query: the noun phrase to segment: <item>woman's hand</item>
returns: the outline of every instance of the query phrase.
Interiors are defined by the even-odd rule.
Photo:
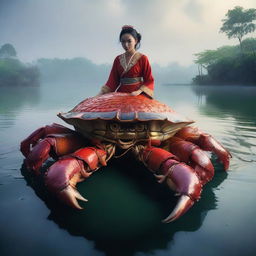
[[[98,96],[108,93],[112,92],[111,91],[109,87],[105,85],[103,85],[100,90],[100,92],[95,96]]]
[[[142,93],[142,89],[141,91],[140,89],[135,91],[131,93],[130,94],[130,95],[135,96],[137,96],[141,94]]]

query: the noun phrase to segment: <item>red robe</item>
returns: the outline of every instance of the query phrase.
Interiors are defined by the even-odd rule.
[[[152,75],[151,67],[147,57],[141,53],[137,52],[131,60],[127,68],[124,54],[117,56],[114,61],[107,83],[105,84],[111,91],[126,92],[130,93],[139,89],[144,93],[150,97],[153,97],[154,83],[154,79]]]

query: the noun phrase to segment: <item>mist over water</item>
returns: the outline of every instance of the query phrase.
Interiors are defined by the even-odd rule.
[[[58,0],[53,1],[17,0],[0,0],[0,47],[5,44],[12,44],[17,52],[17,57],[11,57],[9,61],[22,62],[25,67],[34,67],[40,71],[37,86],[13,86],[12,80],[9,87],[0,86],[0,256],[28,255],[97,256],[168,256],[200,255],[213,256],[254,256],[256,249],[256,209],[254,196],[256,183],[256,88],[244,86],[180,86],[189,83],[198,73],[197,66],[192,64],[195,58],[194,54],[209,49],[216,49],[221,46],[238,44],[237,38],[229,40],[224,34],[219,34],[220,22],[227,11],[237,5],[242,5],[246,8],[255,8],[255,0],[215,1],[198,0],[194,1],[148,1],[106,0]],[[214,155],[212,157],[216,172],[214,179],[205,186],[201,198],[186,214],[176,221],[167,225],[160,223],[175,206],[177,199],[168,188],[157,183],[151,172],[128,156],[110,161],[108,165],[95,173],[87,180],[77,186],[80,193],[90,200],[86,203],[81,202],[84,210],[76,211],[60,204],[44,189],[43,176],[33,177],[24,166],[24,158],[19,150],[20,142],[38,128],[56,122],[72,128],[56,116],[60,112],[67,112],[85,98],[94,96],[107,80],[114,58],[123,52],[118,37],[121,27],[126,24],[134,25],[142,35],[141,52],[149,57],[155,80],[155,99],[167,104],[180,113],[196,121],[195,125],[212,135],[226,147],[233,156],[229,171],[225,173]],[[42,167],[43,173],[54,162],[51,158]],[[17,81],[25,80],[22,75]]]
[[[70,255],[70,253],[77,255],[188,255],[239,255],[252,256],[256,249],[254,239],[256,232],[256,224],[254,220],[256,209],[253,196],[256,183],[256,128],[255,104],[256,88],[235,86],[221,87],[165,86],[156,84],[156,99],[168,104],[178,112],[195,120],[198,127],[214,136],[233,154],[230,169],[227,173],[222,170],[222,166],[213,158],[216,171],[214,179],[204,187],[201,200],[195,204],[190,211],[174,223],[165,225],[161,223],[175,205],[176,199],[171,191],[165,187],[157,184],[149,171],[129,157],[111,161],[108,166],[97,172],[84,182],[78,185],[78,189],[90,202],[81,204],[86,209],[78,212],[60,205],[45,192],[41,178],[33,178],[22,164],[24,159],[19,150],[19,142],[37,128],[55,122],[66,125],[55,115],[60,111],[66,112],[83,99],[94,95],[99,91],[100,84],[70,83],[63,84],[48,81],[35,88],[1,88],[0,101],[0,203],[1,213],[0,218],[1,234],[0,255]],[[43,170],[53,163],[49,160]]]

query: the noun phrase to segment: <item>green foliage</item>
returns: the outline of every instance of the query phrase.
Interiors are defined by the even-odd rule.
[[[194,78],[193,81],[196,84],[256,84],[256,38],[247,38],[241,42],[243,49],[243,53],[241,53],[239,49],[239,45],[233,46],[225,46],[221,47],[216,50],[207,50],[203,52],[195,54],[197,58],[194,62],[200,65],[203,65],[208,72],[208,75],[200,75]]]
[[[16,57],[17,55],[15,48],[14,49],[13,45],[9,44],[4,44],[0,49],[0,58],[7,58]]]
[[[243,52],[249,54],[254,54],[255,56],[256,52],[256,39],[254,38],[246,38],[248,39],[244,39],[242,42],[242,44]]]
[[[26,65],[18,60],[16,57],[17,53],[13,45],[9,44],[4,44],[0,49],[0,86],[31,86],[38,85],[39,81],[39,69],[35,66],[30,65]]]
[[[39,73],[39,71],[37,67],[33,66],[28,66],[19,61],[20,60],[9,58],[3,58],[1,59],[0,60],[0,86],[31,86],[38,85]]]
[[[218,62],[208,67],[208,74],[211,80],[219,83],[226,84],[251,84],[255,83],[256,85],[256,78],[255,74],[256,70],[256,58],[251,55],[243,55],[238,58],[236,57],[223,58]]]
[[[247,34],[252,32],[256,29],[256,25],[252,22],[256,19],[256,9],[251,8],[251,9],[244,10],[243,7],[237,6],[233,9],[228,11],[226,15],[226,19],[223,19],[223,24],[221,28],[220,27],[220,32],[226,33],[229,39],[232,38],[238,38],[240,43],[241,42],[243,37]]]
[[[241,53],[239,49],[239,45],[235,45],[237,46],[223,46],[214,50],[206,50],[202,52],[198,53],[195,54],[196,57],[195,62],[197,64],[204,65],[202,66],[206,67],[219,61],[224,58],[227,58],[241,55]],[[252,54],[256,53],[256,39],[254,38],[247,38],[242,41],[242,45],[245,54]]]
[[[237,46],[224,46],[222,47],[221,47],[216,50],[206,50],[200,53],[195,54],[195,55],[197,58],[195,61],[196,64],[199,64],[204,66],[205,67],[206,67],[217,62],[221,59],[227,57],[233,56],[239,53],[239,50]]]

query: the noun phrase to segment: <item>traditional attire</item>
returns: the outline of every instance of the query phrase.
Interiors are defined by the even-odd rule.
[[[116,91],[119,92],[126,92],[130,93],[139,90],[139,89],[145,94],[151,98],[153,98],[154,83],[154,79],[152,75],[151,67],[149,62],[147,56],[144,55],[138,52],[136,52],[134,56],[132,56],[129,63],[126,63],[125,54],[121,54],[115,58],[107,83],[101,88],[103,93]]]

